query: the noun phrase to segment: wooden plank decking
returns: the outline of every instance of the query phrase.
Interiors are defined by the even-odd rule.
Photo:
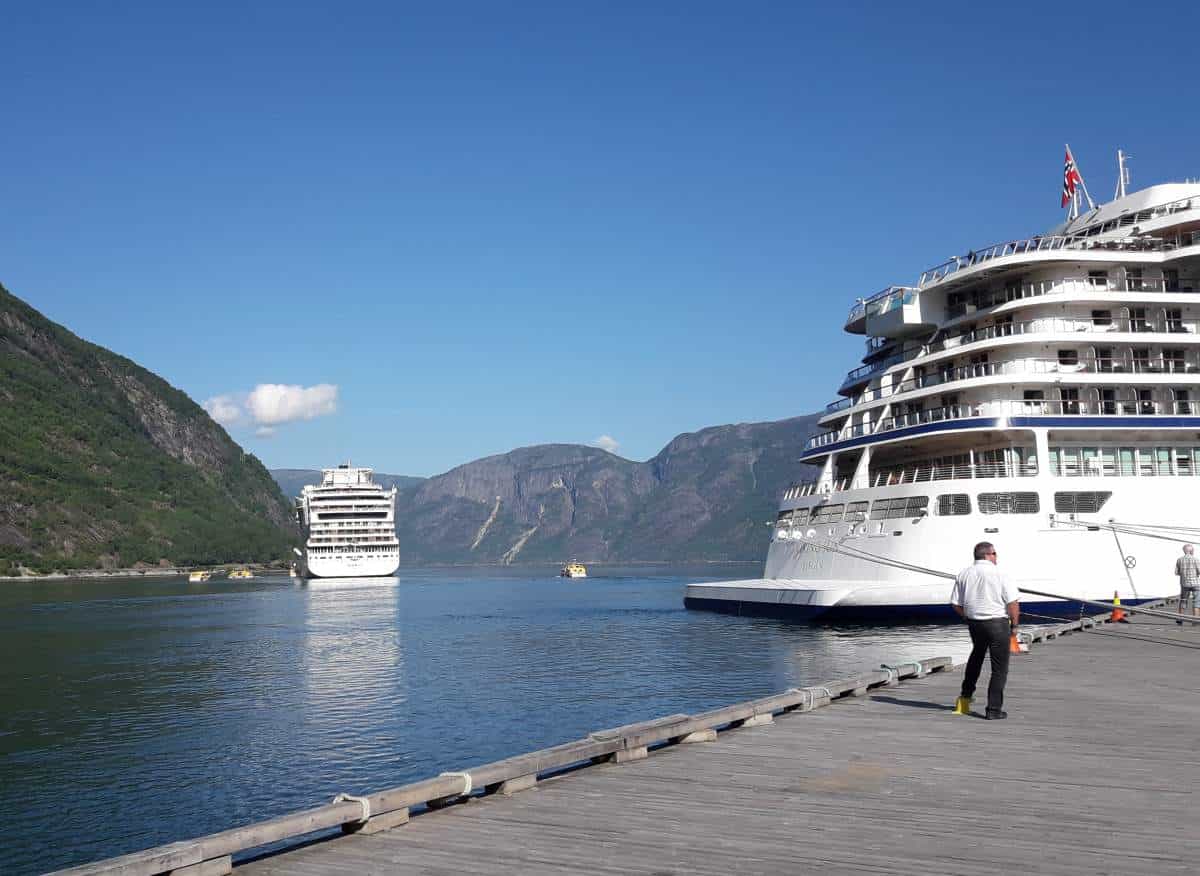
[[[350,834],[237,866],[241,876],[315,876],[328,873],[695,873],[838,872],[990,874],[1004,872],[1115,874],[1197,872],[1200,864],[1200,627],[1180,627],[1167,620],[1136,618],[1131,624],[1104,626],[1033,646],[1031,653],[1013,657],[1004,722],[950,714],[962,671],[938,673],[813,711],[780,715],[774,723],[722,732],[716,742],[665,747],[643,760],[590,767],[548,779],[515,796],[494,795],[418,815],[403,826],[371,835]],[[975,701],[982,715],[983,689]]]

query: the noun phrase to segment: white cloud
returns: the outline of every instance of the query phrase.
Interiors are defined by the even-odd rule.
[[[241,419],[243,412],[236,398],[232,395],[227,394],[213,397],[203,402],[203,407],[215,421],[222,425],[227,426],[235,424]]]
[[[275,427],[281,424],[301,420],[309,420],[337,412],[338,386],[330,384],[320,384],[309,387],[279,384],[260,384],[248,393],[218,395],[207,400],[202,404],[211,417],[222,425],[229,426],[248,420],[258,427],[255,434],[260,437],[270,437],[275,434]]]
[[[276,384],[258,384],[246,398],[246,410],[258,425],[273,425],[300,420],[309,420],[336,412],[337,407],[338,387],[330,384],[320,384],[310,387]]]
[[[609,434],[603,434],[592,440],[591,444],[610,453],[616,453],[621,444]]]

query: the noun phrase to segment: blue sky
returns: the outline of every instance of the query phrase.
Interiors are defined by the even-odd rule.
[[[1127,6],[867,4],[451,3],[433,4],[5,4],[0,46],[5,132],[0,142],[0,283],[79,335],[133,358],[193,396],[239,414],[229,433],[271,467],[317,467],[348,458],[393,473],[432,474],[480,456],[534,443],[615,440],[621,455],[645,460],[676,434],[719,423],[783,418],[821,408],[861,355],[861,339],[840,332],[850,303],[961,251],[1047,229],[1057,221],[1063,142],[1070,142],[1094,199],[1111,199],[1118,146],[1131,154],[1134,187],[1200,175],[1195,67],[1196,4],[1156,4],[1151,16]]]

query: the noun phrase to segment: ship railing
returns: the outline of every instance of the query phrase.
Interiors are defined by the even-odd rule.
[[[953,319],[969,315],[982,316],[981,312],[1004,303],[1035,297],[1082,292],[1140,292],[1193,293],[1200,292],[1200,277],[1171,277],[1163,278],[1128,279],[1119,283],[1103,278],[1068,278],[1015,285],[994,291],[972,302],[961,302],[947,308],[947,318]],[[1058,328],[1039,328],[1047,319],[1037,319],[1018,323],[1003,323],[943,337],[926,344],[906,344],[901,351],[875,362],[865,364],[849,371],[841,384],[845,387],[892,366],[932,352],[936,352],[976,341],[1030,332],[1058,331]],[[1146,319],[1098,319],[1090,321],[1082,319],[1060,321],[1073,326],[1068,331],[1100,331],[1197,332],[1197,322],[1169,319],[1161,313]],[[869,342],[880,342],[868,354],[886,346],[890,338],[872,338]]]
[[[1193,232],[1173,233],[1157,237],[1146,235],[1098,240],[1098,235],[1187,210],[1200,208],[1200,198],[1188,197],[1133,213],[1128,213],[1100,225],[1094,226],[1083,233],[1066,236],[1038,236],[995,244],[954,257],[923,272],[918,283],[919,288],[935,283],[963,269],[1007,256],[1066,249],[1087,249],[1094,248],[1160,251],[1168,251],[1181,246],[1194,245],[1199,237]]]
[[[954,319],[970,315],[979,315],[990,308],[1024,299],[1061,294],[1082,293],[1194,293],[1200,290],[1200,278],[1172,276],[1163,277],[1127,277],[1123,280],[1103,277],[1087,278],[1061,278],[1030,283],[1011,284],[997,289],[975,294],[970,301],[961,301],[948,306],[946,312],[947,319]]]
[[[850,478],[841,478],[830,481],[826,489],[822,489],[820,480],[811,480],[803,482],[793,482],[783,493],[782,500],[789,500],[829,492],[840,492],[849,488]]]
[[[1079,458],[1059,458],[1052,454],[1048,468],[1051,475],[1058,477],[1077,478],[1150,477],[1189,477],[1200,476],[1200,459],[1186,456],[1175,455],[1164,458],[1140,457],[1136,460],[1118,459],[1115,455],[1102,454]]]
[[[943,480],[962,479],[1016,477],[1034,477],[1039,472],[1036,463],[966,463],[938,464],[930,462],[923,462],[880,469],[873,473],[871,482],[874,487]]]
[[[1158,313],[1151,317],[1140,318],[1118,317],[1039,318],[1018,322],[994,324],[938,339],[927,345],[928,352],[934,353],[963,346],[980,341],[1031,334],[1118,333],[1197,333],[1200,329],[1200,321],[1173,317],[1169,317],[1164,313]]]
[[[976,378],[1022,374],[1086,374],[1109,373],[1191,374],[1200,373],[1200,356],[1194,357],[1197,361],[1189,361],[1188,357],[1170,357],[1157,353],[1144,357],[1130,349],[1121,356],[1081,356],[1071,361],[1060,359],[1032,359],[1028,358],[969,364],[926,374],[890,385],[870,388],[856,397],[843,398],[825,406],[825,414],[835,413],[862,404],[911,392],[915,390],[940,386]]]
[[[879,420],[875,423],[857,423],[841,430],[830,430],[811,436],[806,443],[806,452],[866,434],[880,434],[898,429],[938,422],[977,417],[987,418],[1033,416],[1195,416],[1200,414],[1200,400],[1184,399],[1165,400],[1124,396],[1111,399],[1084,400],[1011,399],[986,401],[975,404],[958,404],[912,411]]]
[[[848,408],[855,404],[856,400],[852,397],[845,397],[834,402],[828,403],[825,407],[825,413],[831,413]]]

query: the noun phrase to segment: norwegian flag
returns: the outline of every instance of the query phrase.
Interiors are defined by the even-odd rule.
[[[1065,152],[1064,176],[1062,197],[1060,206],[1065,207],[1074,197],[1077,184],[1082,184],[1082,179],[1068,145]]]

